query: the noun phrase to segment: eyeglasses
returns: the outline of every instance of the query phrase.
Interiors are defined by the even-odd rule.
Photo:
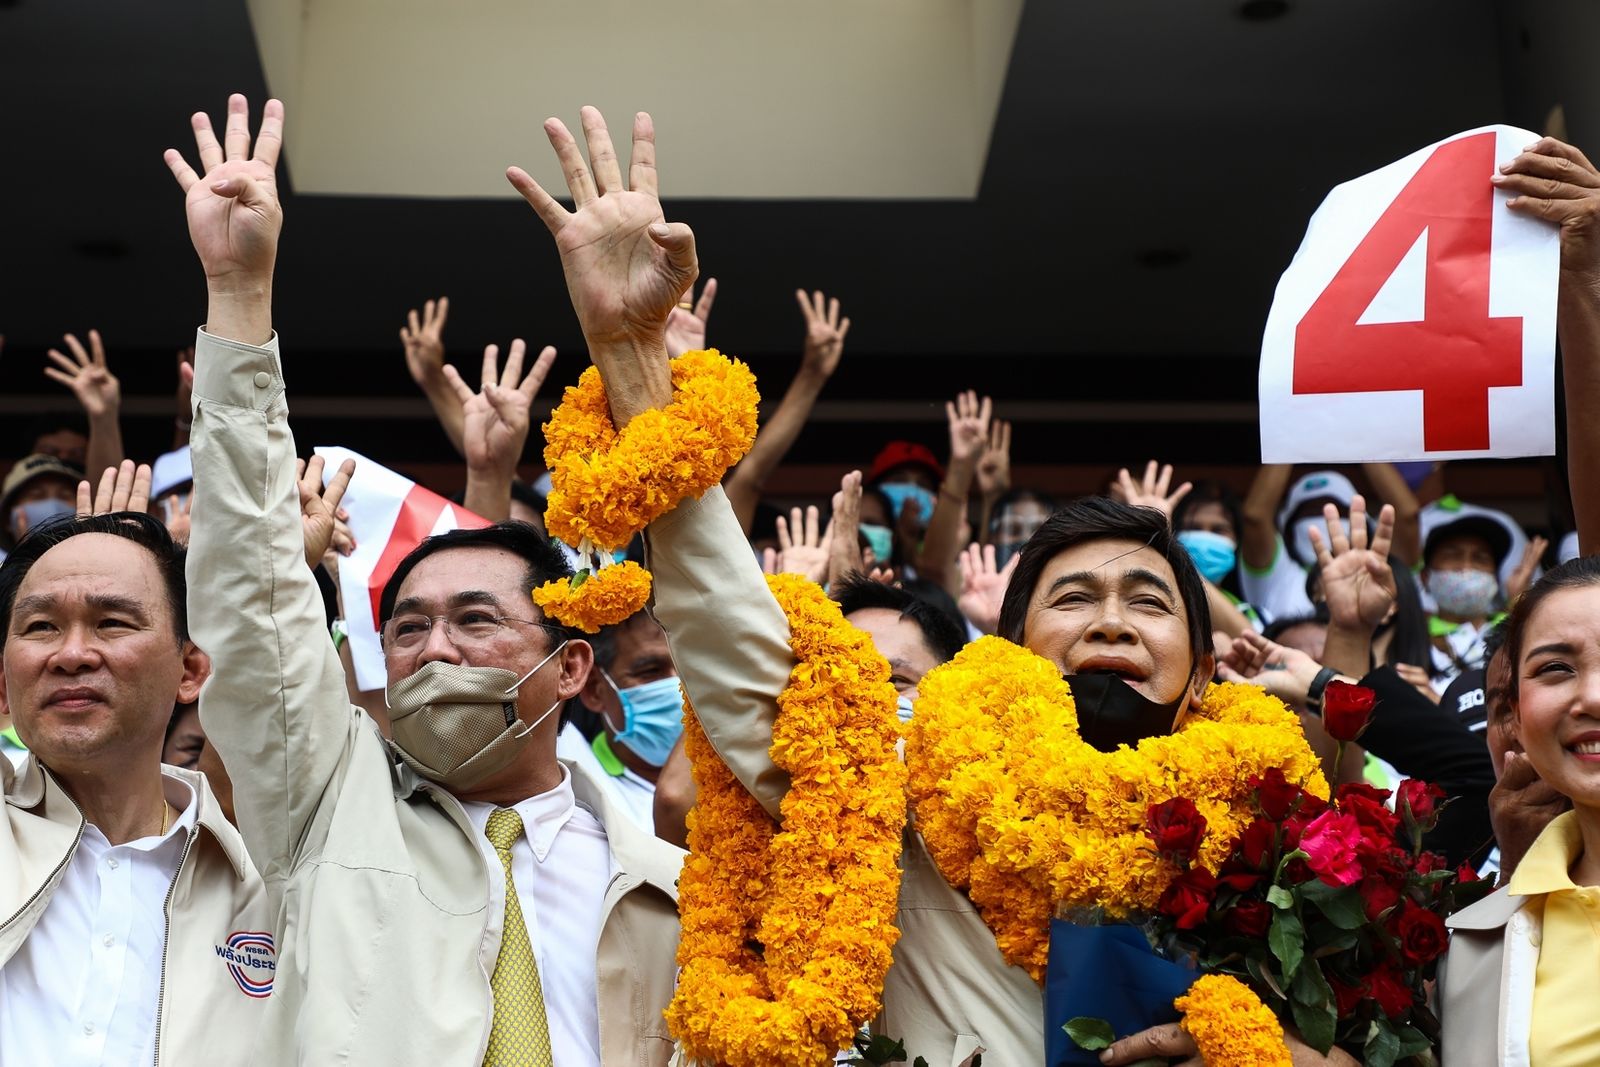
[[[420,650],[427,642],[435,623],[443,624],[448,639],[458,648],[482,646],[494,641],[508,624],[536,626],[566,636],[563,628],[551,624],[508,616],[497,616],[479,607],[463,607],[442,615],[406,614],[392,617],[384,625],[381,632],[385,654],[407,654]]]

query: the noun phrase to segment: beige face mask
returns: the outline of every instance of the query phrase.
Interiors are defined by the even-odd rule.
[[[394,745],[403,760],[419,774],[456,792],[469,789],[513,763],[536,729],[560,704],[559,700],[533,722],[525,724],[517,717],[516,698],[518,687],[565,648],[565,640],[520,679],[506,669],[453,664],[440,661],[430,662],[384,691],[390,715]]]

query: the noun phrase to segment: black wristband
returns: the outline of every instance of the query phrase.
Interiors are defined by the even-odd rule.
[[[1309,709],[1320,714],[1325,690],[1328,684],[1337,677],[1338,673],[1335,669],[1323,666],[1310,683],[1307,693],[1307,704]]]

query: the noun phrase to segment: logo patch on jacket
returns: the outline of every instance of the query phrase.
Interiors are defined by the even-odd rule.
[[[255,931],[235,931],[228,936],[226,943],[213,946],[217,955],[223,961],[242,993],[253,998],[267,998],[272,991],[276,965],[274,942],[271,933]]]

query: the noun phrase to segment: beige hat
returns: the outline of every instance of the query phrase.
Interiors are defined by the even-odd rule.
[[[38,477],[52,475],[65,478],[75,485],[85,477],[82,470],[54,456],[43,454],[33,454],[17,462],[8,472],[0,489],[0,516],[8,513],[14,496],[18,494],[24,485]]]

